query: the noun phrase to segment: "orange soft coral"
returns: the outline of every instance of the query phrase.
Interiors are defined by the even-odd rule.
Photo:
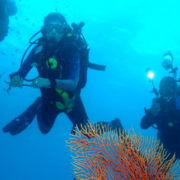
[[[73,161],[74,170],[75,174],[79,180],[145,180],[167,180],[172,179],[177,176],[176,169],[172,169],[173,164],[175,159],[175,156],[168,160],[167,161],[168,155],[158,141],[151,139],[146,139],[142,136],[138,136],[134,133],[119,132],[120,136],[117,136],[117,131],[116,133],[109,130],[107,131],[106,127],[95,127],[89,124],[87,128],[83,128],[81,131],[77,129],[76,135],[72,135],[67,143],[74,154]]]

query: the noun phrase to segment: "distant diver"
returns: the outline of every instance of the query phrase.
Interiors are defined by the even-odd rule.
[[[158,134],[157,136],[160,141],[163,145],[164,147],[170,154],[169,159],[175,152],[176,158],[180,159],[180,105],[180,97],[178,93],[178,89],[177,82],[173,77],[168,76],[166,77],[165,77],[160,81],[159,90],[157,97],[152,100],[152,104],[150,109],[145,109],[145,116],[142,118],[141,123],[141,127],[142,129],[146,129],[152,126],[153,127],[158,130]]]

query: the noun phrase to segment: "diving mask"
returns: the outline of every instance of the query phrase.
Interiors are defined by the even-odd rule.
[[[44,33],[48,33],[52,31],[54,28],[57,33],[63,33],[65,30],[65,24],[48,24],[46,25],[45,25],[43,29]]]

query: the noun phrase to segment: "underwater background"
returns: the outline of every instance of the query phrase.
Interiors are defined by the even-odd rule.
[[[5,91],[9,86],[3,81],[9,81],[9,74],[18,70],[23,53],[28,45],[28,39],[42,27],[44,17],[51,12],[57,11],[64,14],[69,24],[73,22],[85,22],[83,33],[87,41],[90,48],[90,61],[99,64],[103,64],[107,67],[105,72],[96,71],[88,69],[88,82],[81,95],[88,115],[91,122],[104,121],[110,121],[117,117],[120,118],[125,129],[129,129],[133,127],[137,133],[141,133],[146,136],[151,136],[156,137],[156,130],[152,128],[145,130],[141,130],[140,125],[141,118],[144,114],[144,107],[150,107],[152,99],[156,96],[152,93],[152,85],[146,75],[146,68],[152,68],[155,73],[154,83],[157,88],[161,78],[170,74],[161,67],[162,55],[169,50],[174,54],[174,65],[180,68],[180,12],[179,14],[180,2],[177,0],[153,0],[149,1],[139,0],[114,0],[108,1],[98,0],[45,0],[47,1],[39,0],[16,0],[18,11],[15,16],[10,17],[9,32],[8,36],[0,44],[0,128],[4,127],[7,123],[20,114],[40,95],[39,90],[27,87],[23,87],[23,89],[12,89],[9,94]],[[42,135],[39,130],[35,119],[27,129],[17,136],[11,136],[0,131],[0,180],[37,180],[41,179],[46,180],[72,180],[74,176],[73,171],[71,153],[66,145],[66,141],[69,137],[72,126],[71,122],[65,115],[61,114],[58,117],[52,130],[46,135]],[[37,71],[31,71],[30,76],[35,77]]]

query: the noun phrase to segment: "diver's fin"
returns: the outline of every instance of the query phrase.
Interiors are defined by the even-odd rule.
[[[36,99],[34,103],[30,106],[28,108],[25,112],[13,120],[9,123],[2,129],[4,131],[2,132],[8,133],[8,131],[11,135],[15,135],[20,133],[27,128],[30,123],[32,122],[37,112],[41,105],[41,99],[40,97]]]
[[[8,132],[11,128],[12,127],[16,124],[16,120],[14,120],[12,121],[6,125],[3,129],[3,132]]]
[[[27,121],[27,119],[23,119],[15,118],[14,120],[9,123],[3,128],[3,132],[8,132],[12,135],[15,135],[20,133],[27,128],[30,123],[30,122]]]

